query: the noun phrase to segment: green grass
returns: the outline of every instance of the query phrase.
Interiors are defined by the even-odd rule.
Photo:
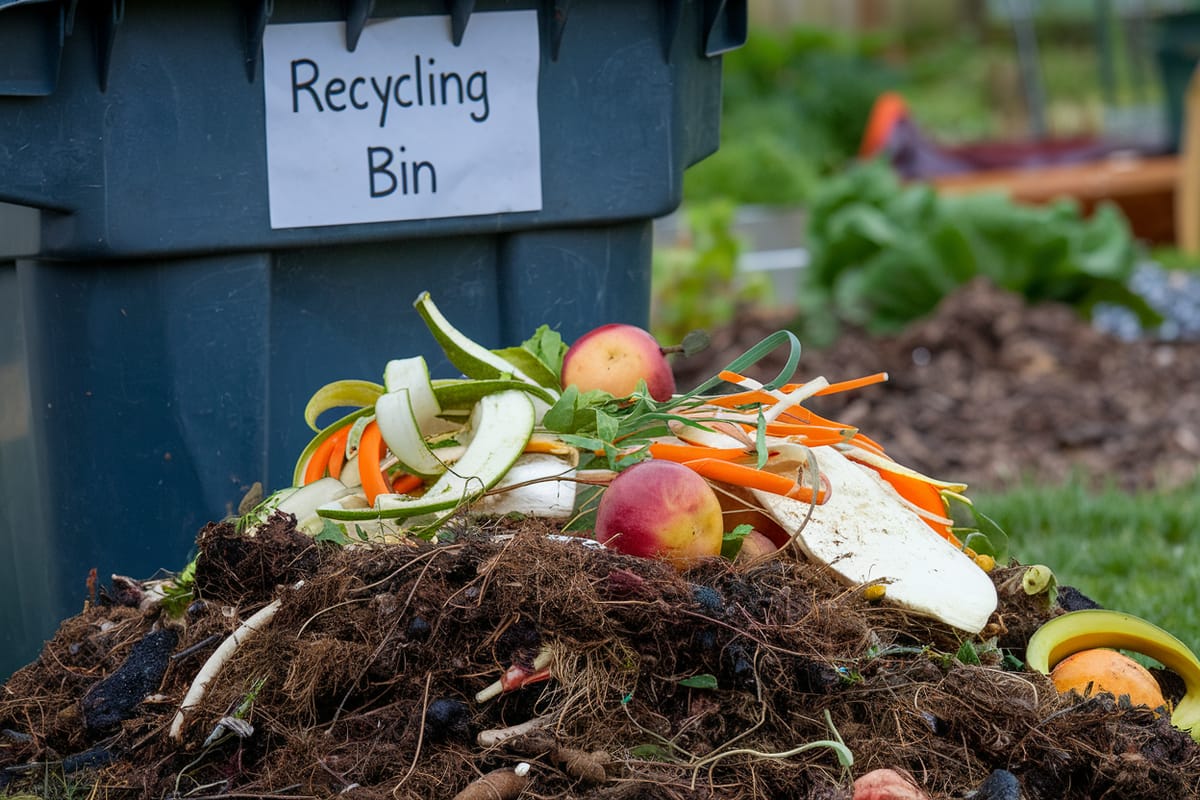
[[[1128,612],[1159,625],[1200,653],[1200,475],[1191,484],[1169,492],[1131,494],[1113,489],[1088,491],[1079,481],[1056,487],[1028,486],[1003,494],[974,496],[977,509],[996,520],[1009,534],[1011,554],[1023,564],[1042,563],[1052,568],[1061,584],[1071,584],[1106,608]]]

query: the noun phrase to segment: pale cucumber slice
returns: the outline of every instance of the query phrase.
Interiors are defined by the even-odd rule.
[[[310,522],[317,517],[317,508],[340,498],[349,492],[348,487],[338,479],[327,476],[296,489],[279,503],[276,510],[295,515],[298,529],[306,530]]]
[[[557,395],[546,388],[512,379],[436,379],[432,381],[433,391],[445,415],[454,411],[470,410],[484,396],[509,389],[519,389],[525,391],[542,402],[551,405],[557,400]]]
[[[451,362],[469,378],[488,380],[509,377],[542,389],[557,399],[557,392],[542,386],[515,365],[472,340],[452,325],[435,305],[428,292],[422,292],[414,302],[414,306]]]
[[[375,402],[375,418],[384,441],[406,471],[425,478],[435,477],[445,472],[446,467],[427,445],[412,402],[411,391],[402,388],[382,395]]]
[[[434,392],[426,360],[421,355],[409,358],[391,360],[386,364],[384,374],[384,388],[389,393],[402,389],[408,390],[412,412],[418,427],[424,436],[431,436],[457,428],[458,426],[441,419],[442,407]]]
[[[510,390],[483,397],[473,411],[463,438],[469,438],[462,457],[434,483],[422,497],[414,498],[404,495],[379,495],[374,509],[350,510],[328,503],[317,511],[322,516],[339,520],[367,520],[411,517],[451,508],[480,495],[500,482],[522,453],[534,429],[534,408],[526,392],[519,390]]]

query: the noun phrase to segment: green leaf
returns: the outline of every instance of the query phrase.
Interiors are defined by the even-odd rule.
[[[981,664],[978,652],[973,643],[969,640],[964,640],[956,653],[955,658],[961,663],[967,665],[973,665],[977,666]]]
[[[979,511],[967,497],[950,492],[943,492],[942,497],[947,503],[949,515],[954,522],[953,531],[963,542],[965,547],[969,547],[976,552],[993,556],[999,565],[1009,560],[1009,538],[1006,532],[991,518]]]
[[[651,743],[647,743],[634,746],[630,750],[630,755],[637,759],[649,761],[669,761],[673,759],[669,750],[659,745]]]
[[[743,546],[745,537],[754,529],[750,524],[739,524],[733,530],[723,534],[721,554],[724,558],[731,561],[735,559]]]
[[[164,585],[163,591],[164,595],[161,604],[168,616],[177,618],[182,616],[194,598],[196,559],[192,559],[183,570],[168,583]]]
[[[564,342],[560,333],[543,324],[521,345],[532,353],[557,376],[561,374],[562,361],[568,348]]]
[[[691,688],[714,690],[718,688],[718,682],[716,676],[707,673],[703,673],[680,680],[679,685]]]
[[[693,356],[706,349],[711,345],[711,337],[706,331],[700,330],[692,330],[685,335],[680,345],[684,357]]]
[[[619,423],[617,418],[607,413],[601,408],[595,408],[595,424],[598,437],[603,441],[608,442],[614,442],[618,435],[619,427]]]
[[[1006,532],[993,519],[975,509],[974,511],[975,522],[980,534],[987,538],[993,549],[989,554],[993,556],[998,563],[1007,562],[1009,555],[1009,538]]]
[[[329,519],[323,517],[323,525],[321,530],[313,537],[315,542],[328,542],[341,547],[350,544],[352,540],[347,535],[344,526]]]
[[[559,333],[543,323],[521,346],[494,350],[492,352],[512,364],[542,386],[558,391],[560,385],[562,364],[567,348]]]

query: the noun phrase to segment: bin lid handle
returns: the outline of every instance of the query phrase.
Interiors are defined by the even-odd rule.
[[[746,43],[748,32],[748,7],[747,0],[706,0],[705,55],[710,58],[738,48]]]
[[[455,46],[461,45],[470,16],[473,12],[475,5],[475,0],[447,0],[451,21],[451,27],[452,41]]]

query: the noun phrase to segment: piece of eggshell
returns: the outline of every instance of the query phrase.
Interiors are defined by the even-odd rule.
[[[886,600],[915,613],[930,616],[961,630],[978,634],[996,608],[997,598],[992,580],[970,558],[937,534],[903,503],[896,491],[869,468],[858,465],[831,447],[813,448],[821,472],[829,481],[830,495],[826,503],[813,507],[811,518],[804,523],[810,504],[755,489],[755,498],[788,533],[802,528],[796,540],[810,559],[827,566],[845,582],[853,586],[881,580],[886,584]]]

